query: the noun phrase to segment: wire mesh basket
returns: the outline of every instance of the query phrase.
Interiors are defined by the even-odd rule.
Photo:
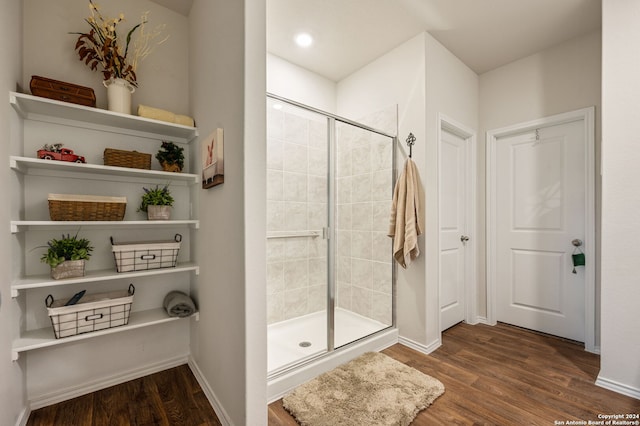
[[[52,325],[56,339],[127,325],[129,320],[135,287],[130,283],[128,290],[110,292],[84,296],[80,293],[68,301],[62,300],[55,300],[51,294],[46,297],[45,302]],[[69,304],[75,299],[75,304]]]
[[[182,238],[182,234],[175,234],[173,241],[140,242],[122,243],[115,243],[111,236],[112,249],[116,265],[117,272],[126,272],[165,268],[171,268],[176,266],[180,245]]]

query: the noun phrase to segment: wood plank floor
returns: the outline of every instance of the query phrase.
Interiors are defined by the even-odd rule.
[[[599,356],[585,352],[582,345],[503,324],[495,326],[477,325],[473,326],[462,323],[444,332],[442,346],[428,356],[399,344],[382,351],[387,355],[438,379],[445,385],[445,393],[427,409],[420,412],[411,425],[415,426],[450,425],[554,425],[556,421],[581,420],[585,422],[598,420],[598,414],[640,414],[640,401],[593,385],[599,370]],[[296,422],[282,406],[282,399],[269,405],[269,426],[296,426]]]
[[[178,425],[189,426],[210,425],[217,426],[221,424],[203,392],[187,364],[111,387],[86,395],[36,410],[30,414],[27,426],[47,426],[51,425],[76,426]]]

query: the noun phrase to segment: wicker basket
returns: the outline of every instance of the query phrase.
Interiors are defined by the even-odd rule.
[[[124,197],[109,197],[86,195],[54,194],[48,194],[48,200],[50,217],[52,221],[120,221],[124,219],[127,199]]]
[[[151,154],[142,153],[134,151],[129,151],[106,148],[104,151],[104,165],[140,169],[151,169]]]

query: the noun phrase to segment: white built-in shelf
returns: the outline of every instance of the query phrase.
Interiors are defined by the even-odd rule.
[[[10,91],[10,103],[22,118],[33,120],[74,126],[121,134],[146,137],[158,140],[168,139],[174,142],[187,143],[195,139],[198,135],[197,128],[171,123],[90,107]]]
[[[66,172],[88,174],[95,179],[103,179],[107,180],[113,176],[142,178],[174,182],[199,183],[200,179],[199,175],[186,173],[176,173],[153,170],[108,166],[93,164],[77,163],[16,156],[10,156],[10,166],[12,169],[22,173],[27,174],[35,170],[51,170],[61,172]]]
[[[80,283],[101,282],[122,279],[132,279],[141,277],[165,275],[193,271],[197,276],[199,273],[199,267],[194,263],[186,263],[178,263],[176,267],[170,268],[150,269],[150,270],[126,272],[119,273],[114,269],[94,271],[87,271],[86,276],[58,280],[54,280],[48,275],[37,275],[25,277],[14,280],[11,286],[11,297],[17,297],[20,290],[24,290],[47,287],[55,287]]]
[[[28,229],[38,229],[42,230],[49,229],[66,229],[72,227],[91,227],[105,229],[113,229],[130,227],[143,228],[189,226],[199,230],[199,220],[144,220],[140,221],[11,221],[10,224],[11,233],[16,233],[24,231]]]
[[[13,361],[17,360],[21,352],[64,344],[92,338],[105,335],[164,323],[182,319],[175,317],[169,317],[164,308],[154,309],[136,312],[131,312],[128,324],[123,326],[57,339],[55,337],[52,327],[26,331],[17,339],[13,341],[12,356]],[[198,313],[195,313],[192,317],[198,318]]]

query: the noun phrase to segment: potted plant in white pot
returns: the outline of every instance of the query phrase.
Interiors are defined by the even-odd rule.
[[[47,242],[48,249],[46,253],[41,257],[41,261],[48,264],[51,268],[51,277],[54,279],[59,279],[75,277],[80,277],[85,275],[85,261],[89,260],[93,249],[90,245],[90,241],[84,238],[78,238],[77,234],[73,236],[63,234],[61,239],[52,239]]]
[[[141,198],[141,203],[138,211],[148,212],[147,213],[148,220],[166,220],[170,219],[171,207],[173,206],[174,200],[169,190],[167,185],[161,188],[157,184],[156,187],[148,189],[143,187],[144,193]]]

